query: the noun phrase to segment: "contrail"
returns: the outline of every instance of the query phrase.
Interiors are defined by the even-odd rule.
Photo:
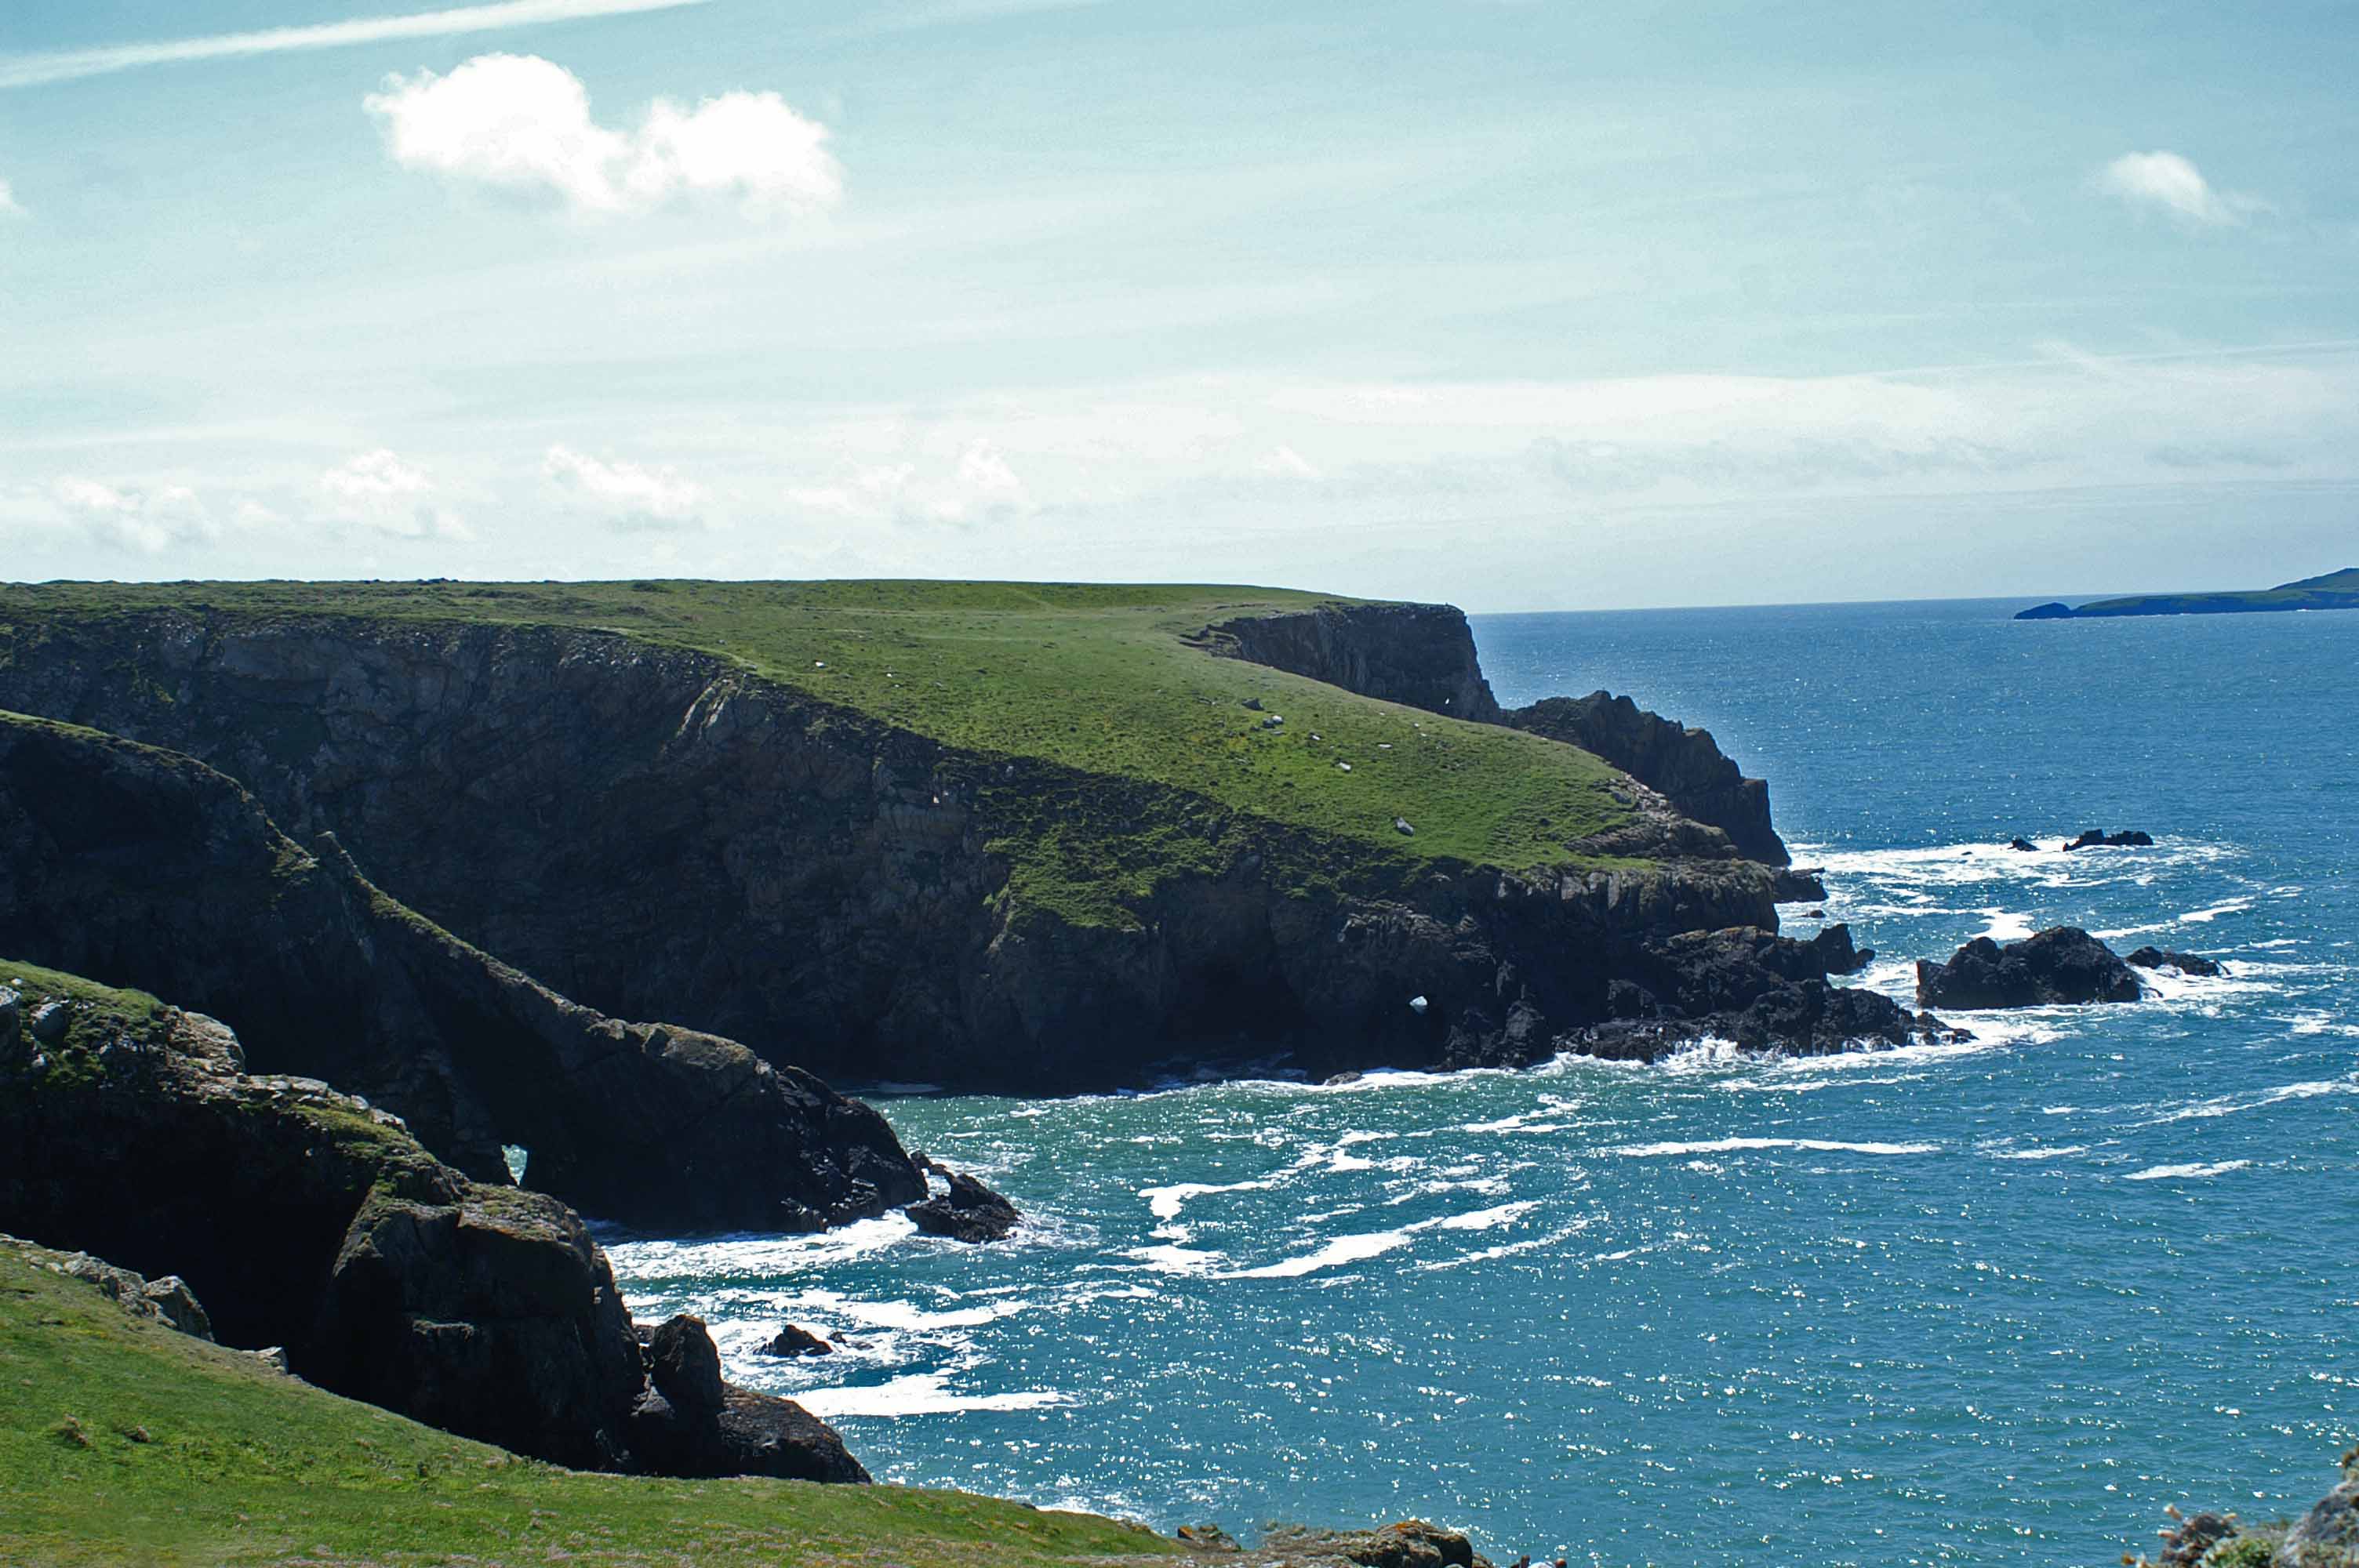
[[[359,17],[342,21],[179,39],[0,57],[0,89],[16,88],[104,74],[150,65],[341,47],[404,38],[456,35],[557,21],[668,9],[709,3],[705,0],[500,0],[495,3],[404,16]]]

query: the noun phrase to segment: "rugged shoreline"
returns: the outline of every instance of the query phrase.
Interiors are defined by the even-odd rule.
[[[1680,1011],[1665,987],[1630,986],[1681,933],[1776,926],[1777,871],[1637,776],[1617,788],[1622,826],[1572,845],[1552,872],[1375,852],[1155,782],[952,746],[767,679],[718,654],[573,626],[269,616],[190,607],[106,616],[17,614],[0,668],[0,702],[188,752],[240,779],[299,839],[332,830],[386,891],[437,924],[604,1012],[672,1018],[816,1072],[1036,1093],[1111,1086],[1161,1060],[1292,1053],[1309,1070],[1524,1064],[1580,1044],[1595,1025]],[[1497,719],[1462,615],[1445,606],[1366,606],[1264,616],[1207,630],[1306,672]],[[1028,897],[1014,845],[1045,842],[1103,887],[1129,889],[1108,918],[1080,918]],[[1701,735],[1629,710],[1649,749],[1680,758],[1673,789],[1702,777],[1767,825],[1766,797]],[[1800,1028],[1787,1043],[1824,1050],[1822,1033]]]

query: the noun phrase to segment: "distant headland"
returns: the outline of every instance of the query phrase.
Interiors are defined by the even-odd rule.
[[[2056,601],[2018,612],[2017,620],[2043,620],[2190,614],[2239,613],[2309,610],[2359,609],[2359,566],[2263,589],[2241,591],[2136,596],[2098,600],[2075,608]]]

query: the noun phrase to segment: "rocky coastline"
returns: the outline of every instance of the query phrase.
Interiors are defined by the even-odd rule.
[[[1171,794],[1150,780],[1080,774],[1037,760],[966,752],[763,679],[710,654],[574,627],[242,616],[210,609],[17,620],[0,667],[0,703],[185,753],[237,780],[298,842],[332,832],[374,882],[429,922],[606,1015],[677,1019],[690,1031],[740,1041],[777,1067],[998,1091],[1055,1092],[1136,1082],[1151,1065],[1292,1054],[1308,1071],[1526,1064],[1592,1042],[1596,1026],[1673,1011],[1672,988],[1648,983],[1669,937],[1737,927],[1776,934],[1777,898],[1798,896],[1757,781],[1745,780],[1709,739],[1613,698],[1503,716],[1482,680],[1462,615],[1446,606],[1363,606],[1208,625],[1203,654],[1271,661],[1366,695],[1607,744],[1626,771],[1627,825],[1576,848],[1590,860],[1545,876],[1463,862],[1406,877],[1389,861]],[[1081,924],[1006,898],[1011,812],[1037,820],[1177,816],[1201,824],[1200,848],[1114,922]],[[1760,1013],[1755,1037],[1798,1051],[1894,1037],[1889,1018],[1853,1021],[1850,1003]],[[1308,860],[1336,868],[1308,891],[1278,869]]]

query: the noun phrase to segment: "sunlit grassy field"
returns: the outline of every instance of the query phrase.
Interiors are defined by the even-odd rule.
[[[1087,921],[1115,919],[1162,875],[1201,860],[1209,815],[1235,814],[1313,835],[1335,854],[1406,870],[1437,860],[1530,871],[1574,860],[1565,846],[1625,820],[1611,770],[1585,752],[1504,728],[1453,720],[1205,652],[1183,639],[1212,622],[1340,601],[1331,596],[1242,587],[854,581],[797,583],[649,581],[634,583],[66,584],[0,589],[0,658],[36,656],[44,623],[57,617],[95,620],[171,607],[249,622],[328,618],[581,626],[723,656],[769,680],[980,756],[1036,760],[1083,775],[1163,786],[1180,795],[1142,812],[1133,794],[1120,806],[1084,799],[985,801],[1018,895]]]

